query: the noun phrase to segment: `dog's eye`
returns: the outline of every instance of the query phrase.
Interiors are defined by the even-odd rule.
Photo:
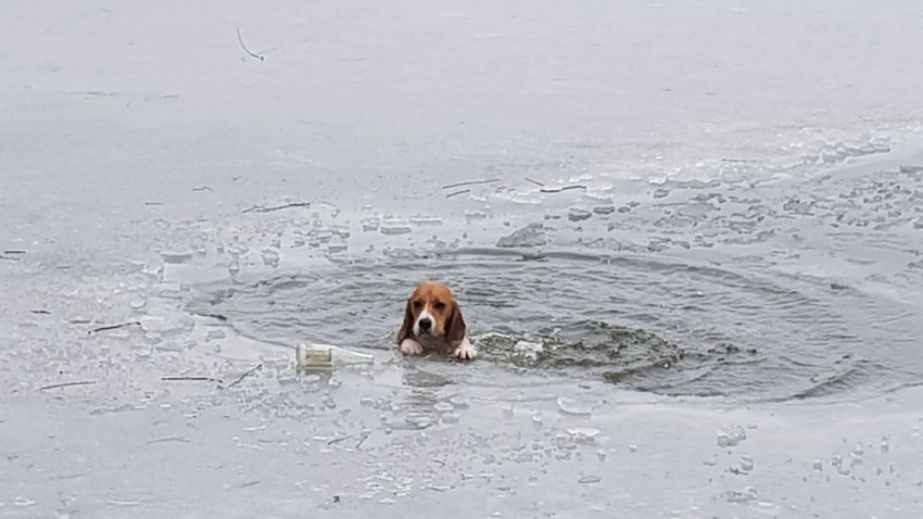
[[[434,307],[438,310],[440,310],[440,311],[445,309],[446,305],[444,302],[438,301],[434,303]]]
[[[423,305],[422,301],[413,301],[412,304],[413,308],[417,310],[421,309]]]

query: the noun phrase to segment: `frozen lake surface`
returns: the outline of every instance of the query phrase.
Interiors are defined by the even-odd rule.
[[[919,2],[743,1],[425,3],[297,2],[13,2],[0,20],[0,385],[0,517],[412,517],[452,510],[459,517],[919,517],[923,512],[923,92]],[[410,287],[421,278],[445,279],[455,289],[482,357],[467,365],[435,357],[402,359],[392,343]],[[333,369],[299,374],[293,349],[301,342],[329,343],[371,356],[371,363],[336,354]]]

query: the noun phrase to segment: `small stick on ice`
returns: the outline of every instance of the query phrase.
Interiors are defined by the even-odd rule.
[[[253,52],[249,49],[247,47],[243,41],[240,30],[239,25],[237,28],[237,37],[240,45],[243,50],[250,56],[261,61],[265,61],[265,57],[260,55]]]
[[[343,441],[352,437],[352,436],[348,435],[331,439],[327,441],[327,445],[332,445]]]
[[[258,370],[262,368],[262,362],[242,374],[233,382],[227,386],[228,390],[241,382],[246,378]]]
[[[540,189],[540,192],[545,193],[556,193],[569,190],[580,189],[587,189],[586,186],[580,185],[568,185],[570,186],[565,186],[558,188],[544,188]]]
[[[203,381],[216,382],[220,383],[222,380],[210,377],[200,376],[169,376],[167,377],[161,377],[161,381]]]
[[[497,178],[490,178],[492,179],[477,180],[465,181],[447,185],[442,186],[442,189],[446,190],[461,187],[473,185],[486,184],[498,182],[501,180]]]
[[[227,321],[227,317],[223,315],[215,313],[205,313],[193,312],[197,315],[201,315],[200,316],[213,318],[223,322]]]
[[[45,386],[39,388],[39,391],[43,391],[60,388],[75,386],[92,385],[96,384],[96,380],[88,380],[84,381],[78,381],[58,383]]]
[[[309,207],[311,204],[311,202],[292,202],[294,203],[282,204],[284,205],[265,207],[267,206],[252,206],[241,211],[243,213],[256,212],[261,213],[265,213],[272,212],[289,208],[298,207]]]
[[[6,260],[17,261],[26,253],[24,250],[4,250],[0,255],[0,259]]]
[[[112,325],[107,325],[95,328],[88,331],[88,334],[117,329],[125,327],[137,325],[140,326],[140,321],[130,321],[128,322]]]
[[[456,196],[471,192],[471,189],[463,189],[456,191],[446,194],[446,198],[448,199]]]
[[[168,436],[148,441],[147,444],[153,444],[171,442],[190,443],[190,441],[184,437],[180,436]]]

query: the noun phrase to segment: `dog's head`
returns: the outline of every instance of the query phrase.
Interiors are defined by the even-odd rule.
[[[408,299],[406,305],[404,321],[397,338],[398,345],[406,338],[417,338],[422,336],[443,337],[453,346],[457,345],[465,338],[466,330],[466,325],[456,299],[448,286],[442,283],[428,282],[421,282],[415,289]]]

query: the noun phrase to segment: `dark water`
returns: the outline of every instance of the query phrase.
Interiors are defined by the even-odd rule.
[[[622,387],[671,395],[723,396],[748,400],[807,398],[858,389],[889,390],[918,380],[902,350],[918,338],[921,325],[905,307],[826,281],[760,274],[759,269],[687,264],[645,257],[550,252],[539,258],[499,249],[484,249],[398,259],[386,263],[346,265],[321,272],[299,272],[266,279],[204,287],[190,305],[193,312],[225,316],[231,325],[252,338],[289,345],[307,340],[367,348],[394,348],[393,336],[401,320],[404,298],[419,279],[450,279],[464,310],[470,333],[483,350],[483,361],[509,368],[511,378],[524,369],[560,373],[579,379],[595,376]]]

